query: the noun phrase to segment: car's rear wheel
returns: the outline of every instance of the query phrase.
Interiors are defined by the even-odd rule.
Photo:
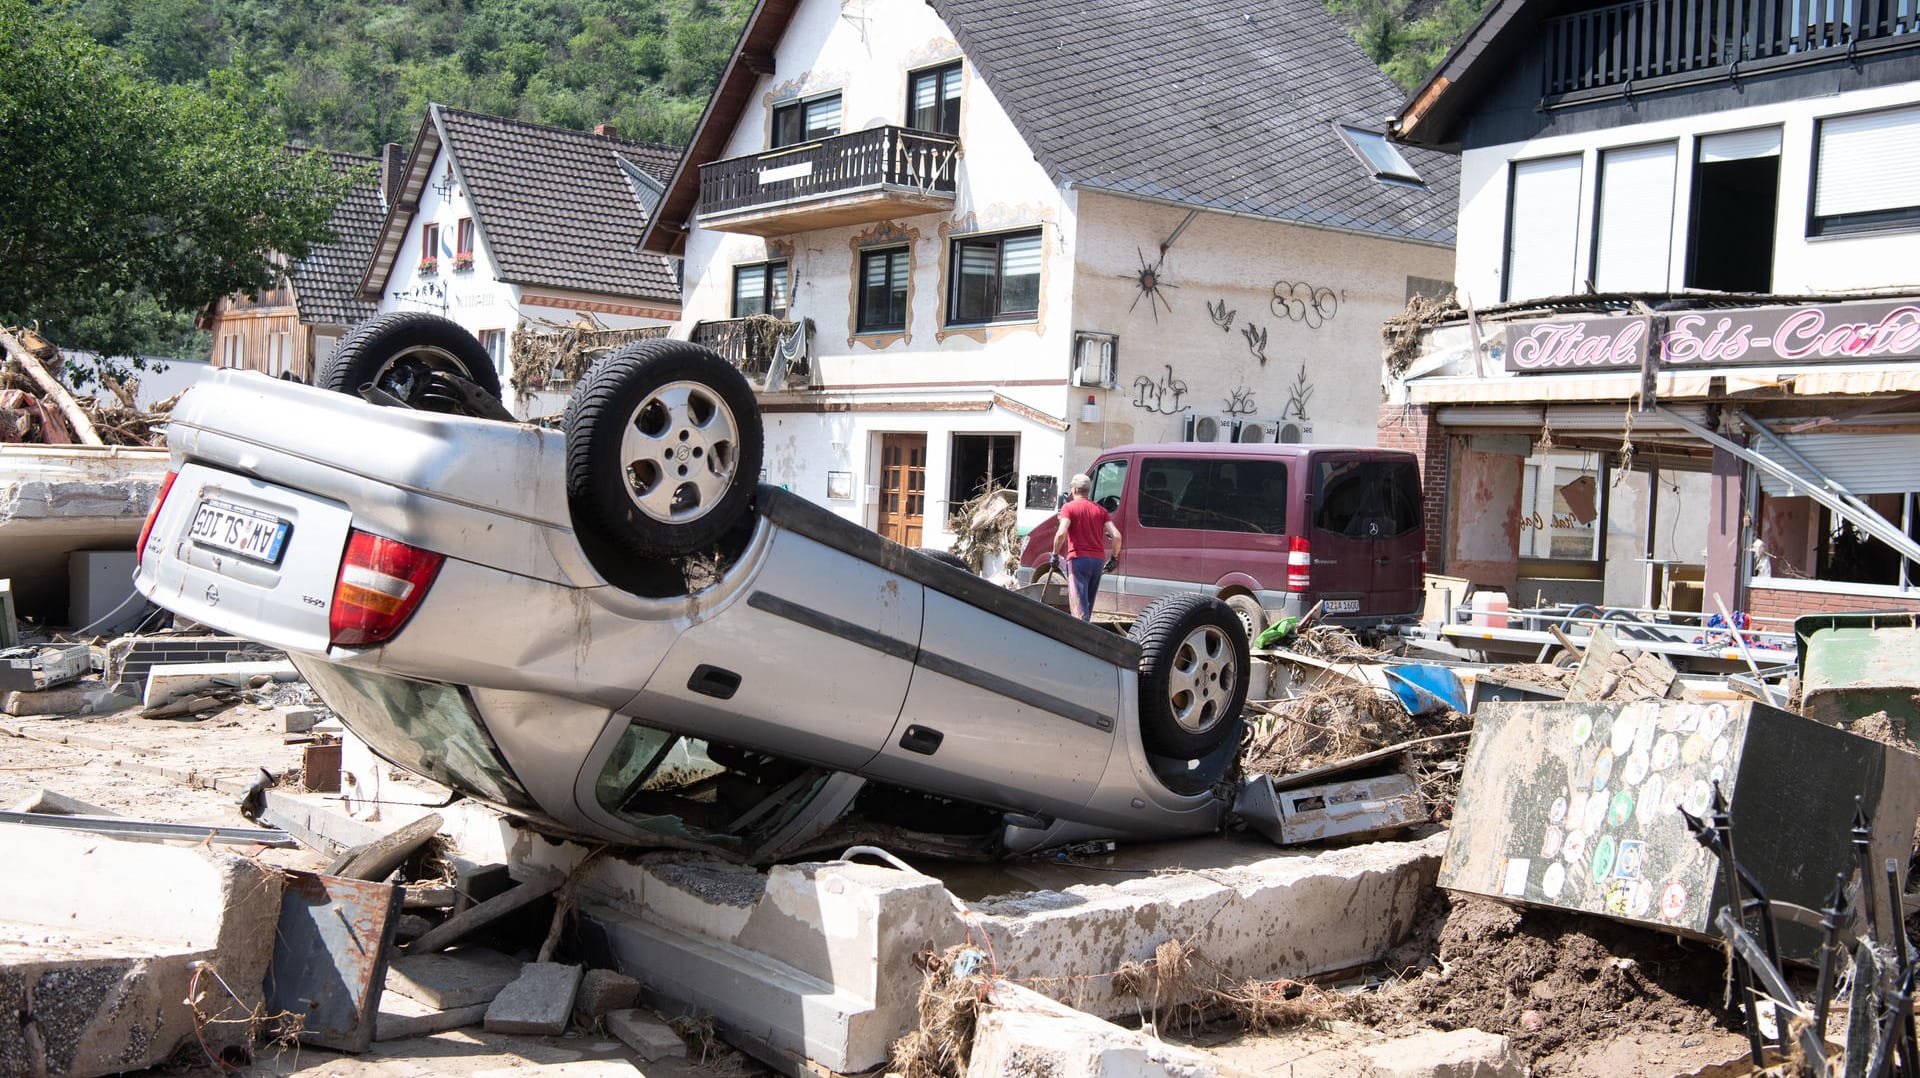
[[[1139,710],[1143,742],[1149,752],[1184,760],[1202,758],[1237,736],[1250,678],[1249,646],[1244,628],[1232,608],[1210,595],[1187,593],[1163,597],[1145,608],[1129,635],[1142,646],[1139,680]]]
[[[1265,629],[1268,623],[1264,610],[1253,596],[1243,593],[1237,593],[1229,596],[1225,600],[1245,629],[1249,645]]]
[[[410,382],[422,369],[446,371],[461,375],[498,400],[502,391],[492,358],[473,333],[449,319],[421,312],[394,312],[373,317],[352,328],[320,364],[315,382],[319,387],[356,396],[369,383],[399,398],[408,396],[402,385]]]
[[[760,473],[764,432],[751,385],[738,370],[711,349],[685,341],[653,338],[628,344],[597,362],[569,399],[565,420],[567,488],[576,521],[622,549],[643,558],[689,554],[719,540],[747,511]]]

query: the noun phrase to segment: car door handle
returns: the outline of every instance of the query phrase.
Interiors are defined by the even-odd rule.
[[[903,734],[898,745],[905,750],[924,755],[932,755],[939,748],[944,736],[940,731],[917,725],[910,725]]]
[[[732,671],[702,663],[691,674],[687,687],[692,692],[723,700],[730,699],[742,684],[742,675]]]

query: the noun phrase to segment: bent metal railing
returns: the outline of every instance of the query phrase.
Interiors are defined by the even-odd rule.
[[[1819,53],[1831,50],[1851,52],[1916,33],[1918,0],[1634,0],[1550,19],[1544,41],[1543,92],[1548,97],[1696,73],[1738,74],[1739,65],[1798,57],[1821,59]],[[1920,45],[1920,37],[1900,44]]]
[[[746,318],[696,322],[690,333],[690,340],[713,349],[744,373],[758,391],[769,392],[810,387],[812,383],[812,348],[813,324],[809,318],[792,323],[763,314]]]
[[[923,194],[954,194],[956,137],[888,125],[702,166],[698,213],[704,215],[763,207],[803,199],[884,187],[907,188]]]

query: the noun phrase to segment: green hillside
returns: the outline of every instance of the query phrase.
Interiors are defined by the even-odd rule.
[[[67,14],[104,45],[141,58],[148,73],[164,83],[202,83],[212,72],[229,69],[253,87],[292,140],[335,150],[374,154],[384,142],[410,144],[428,102],[579,129],[612,122],[624,138],[685,143],[753,5],[749,0],[358,0],[75,0],[47,7]]]

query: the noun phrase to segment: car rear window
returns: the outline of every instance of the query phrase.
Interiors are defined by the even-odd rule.
[[[538,811],[479,721],[471,703],[461,688],[315,661],[300,662],[300,671],[326,704],[378,754],[398,765],[446,786],[518,811]]]
[[[1287,464],[1281,461],[1247,459],[1147,458],[1142,462],[1138,517],[1145,527],[1280,534],[1286,531]]]
[[[1322,459],[1315,463],[1315,528],[1353,539],[1382,540],[1405,536],[1422,526],[1419,472],[1412,461],[1403,459],[1355,458]]]

